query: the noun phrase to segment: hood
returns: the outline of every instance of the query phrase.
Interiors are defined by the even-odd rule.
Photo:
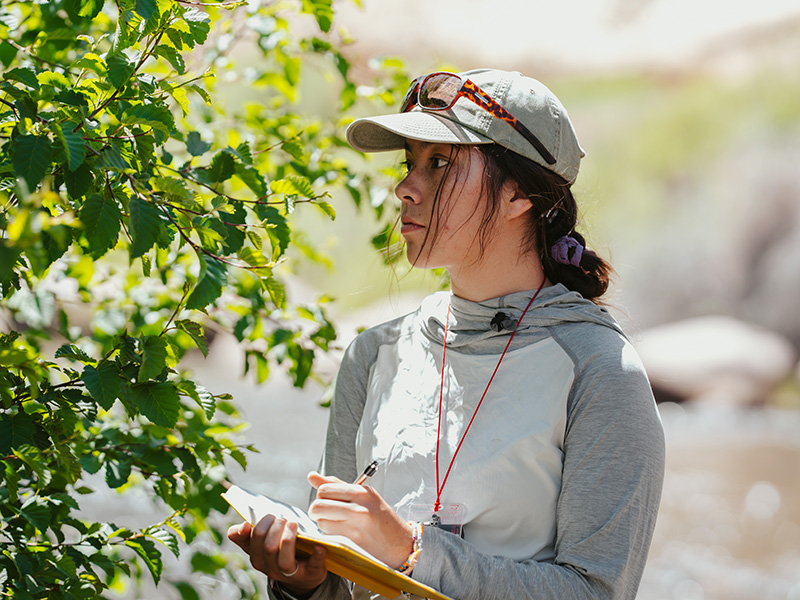
[[[435,293],[424,300],[420,308],[424,333],[432,341],[442,344],[448,303],[451,304],[449,329],[447,335],[449,347],[456,348],[496,337],[507,337],[514,328],[494,331],[490,324],[500,310],[516,324],[535,291],[524,291],[476,303],[456,296],[449,292]],[[563,324],[582,322],[592,323],[610,328],[624,336],[624,332],[605,308],[599,306],[568,289],[562,283],[542,289],[527,312],[518,332],[532,328],[551,327]]]

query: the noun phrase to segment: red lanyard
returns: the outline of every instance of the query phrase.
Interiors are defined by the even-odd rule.
[[[442,414],[446,348],[447,334],[449,326],[450,304],[448,306],[447,317],[445,325],[443,344],[441,378],[436,448],[435,457],[436,465],[436,500],[434,506],[434,512],[438,512],[441,508],[441,495],[459,451],[483,401],[518,328],[525,316],[529,308],[544,285],[545,277],[542,282],[522,313],[514,330],[511,334],[471,418],[456,448],[440,487],[439,484],[439,450],[441,435],[441,420]]]

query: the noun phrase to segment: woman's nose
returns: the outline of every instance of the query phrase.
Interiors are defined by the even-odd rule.
[[[399,182],[395,188],[395,193],[401,202],[409,204],[418,204],[420,200],[419,191],[413,180],[411,172]]]

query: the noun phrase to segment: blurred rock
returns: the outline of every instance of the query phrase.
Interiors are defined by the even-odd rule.
[[[651,381],[657,401],[697,401],[741,405],[762,404],[775,387],[791,376],[796,364],[795,352],[791,343],[781,335],[753,324],[724,316],[708,316],[681,321],[657,327],[644,332],[637,347]]]

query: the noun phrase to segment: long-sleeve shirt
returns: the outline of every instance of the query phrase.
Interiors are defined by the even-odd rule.
[[[561,600],[635,597],[656,520],[664,469],[664,438],[647,376],[630,342],[606,310],[559,285],[543,289],[526,314],[487,391],[486,387],[514,327],[494,331],[490,323],[502,311],[508,324],[518,321],[533,292],[522,292],[476,304],[447,293],[430,295],[417,311],[363,332],[347,349],[337,377],[322,471],[349,481],[371,460],[378,459],[382,466],[370,483],[402,516],[411,506],[433,505],[436,497],[437,420],[442,389],[442,426],[438,457],[442,477],[484,390],[486,396],[456,458],[441,497],[442,503],[464,505],[463,538],[426,526],[412,577],[457,600],[528,598]],[[331,574],[311,598],[368,598],[370,593]],[[449,303],[450,309],[446,353],[441,352]]]

